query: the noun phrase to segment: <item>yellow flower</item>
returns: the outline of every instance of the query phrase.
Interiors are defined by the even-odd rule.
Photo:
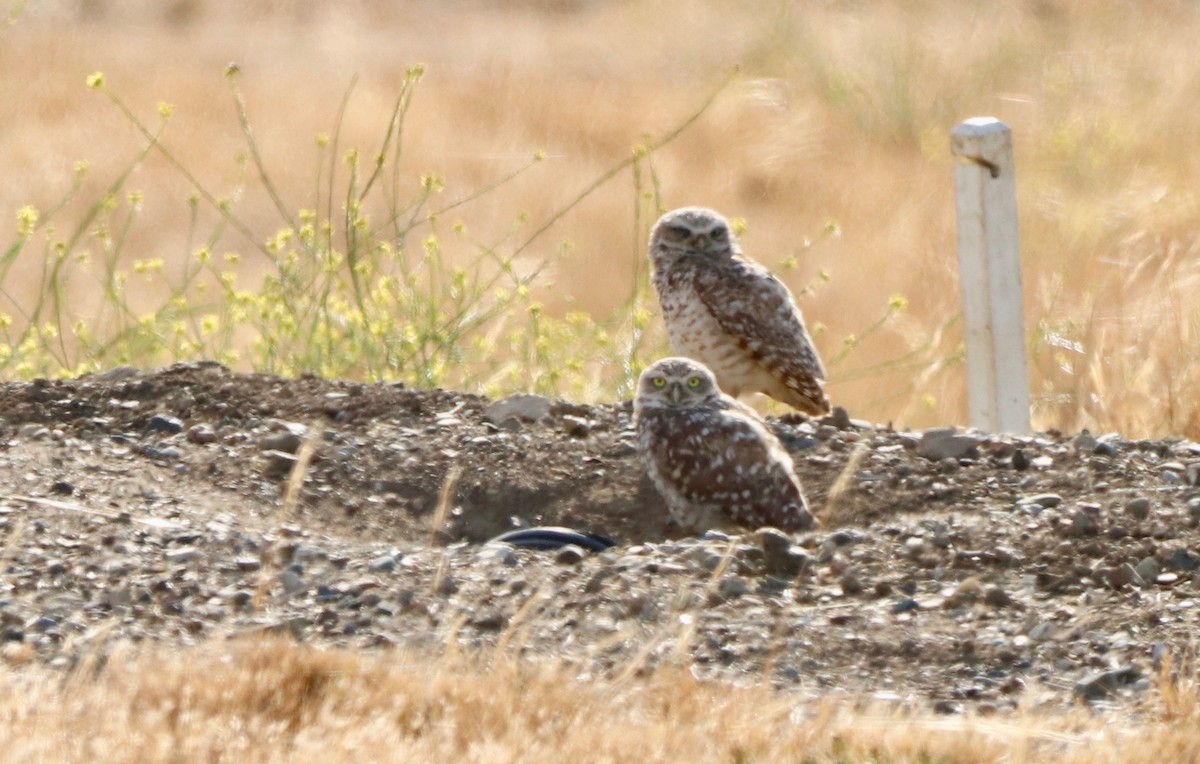
[[[173,104],[166,102],[159,102],[156,107],[158,112],[163,119],[168,119],[172,115],[174,107]]]
[[[104,82],[104,75],[98,71],[89,75],[86,79],[87,88],[96,89],[103,87]]]
[[[39,219],[39,212],[33,205],[27,205],[20,208],[17,213],[17,225],[18,235],[22,237],[26,237],[31,234],[36,227]]]

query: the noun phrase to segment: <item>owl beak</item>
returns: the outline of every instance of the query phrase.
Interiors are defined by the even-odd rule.
[[[676,383],[672,383],[668,391],[668,397],[672,405],[677,406],[683,401],[683,390],[680,384]]]

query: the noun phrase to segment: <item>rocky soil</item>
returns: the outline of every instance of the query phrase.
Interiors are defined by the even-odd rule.
[[[845,693],[954,711],[1004,712],[1021,704],[1131,708],[1151,693],[1164,658],[1188,655],[1200,605],[1200,444],[1176,439],[1145,441],[1052,433],[1020,439],[951,431],[899,432],[853,420],[840,411],[822,421],[774,420],[824,527],[792,537],[770,529],[688,536],[672,528],[634,453],[629,404],[590,407],[526,396],[497,402],[452,392],[232,373],[217,365],[199,363],[150,372],[122,369],[76,380],[0,384],[0,656],[13,665],[36,661],[67,668],[116,640],[188,643],[280,631],[305,642],[367,650],[428,649],[437,655],[452,643],[555,657],[590,674],[645,670],[663,661],[686,661],[697,676],[769,681],[806,697]],[[555,525],[610,537],[616,545],[597,552],[588,541],[543,550],[487,541],[510,530]]]

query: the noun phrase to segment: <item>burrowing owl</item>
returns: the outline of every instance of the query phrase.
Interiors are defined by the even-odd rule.
[[[649,253],[655,286],[669,337],[678,353],[701,361],[713,371],[721,388],[735,398],[745,392],[761,392],[810,415],[823,415],[831,409],[823,388],[824,370],[788,288],[761,265],[743,256],[726,219],[712,210],[692,207],[675,210],[661,217],[650,234]]]
[[[808,529],[815,525],[789,455],[753,410],[721,392],[712,373],[703,365],[687,358],[666,358],[651,365],[640,376],[634,407],[639,452],[655,485],[665,501],[672,518],[689,530],[712,528],[724,519],[744,527],[772,526],[789,531]]]

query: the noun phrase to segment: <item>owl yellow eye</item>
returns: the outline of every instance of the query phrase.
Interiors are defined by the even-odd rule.
[[[700,377],[694,376],[687,379],[687,386],[693,390],[701,386],[702,380]]]
[[[655,388],[661,388],[665,387],[666,383],[665,379],[660,377],[656,377],[652,379],[652,383]]]

